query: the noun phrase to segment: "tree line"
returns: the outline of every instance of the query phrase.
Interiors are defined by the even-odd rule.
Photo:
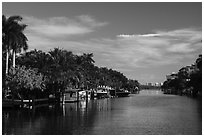
[[[202,55],[200,54],[196,60],[195,63],[189,66],[182,67],[177,73],[169,75],[169,78],[164,82],[162,87],[161,87],[164,92],[165,93],[169,94],[173,94],[186,95],[195,97],[199,95],[201,96],[202,94]]]
[[[30,95],[34,95],[39,98],[45,95],[56,92],[62,92],[69,88],[91,89],[96,88],[99,86],[106,86],[114,88],[123,88],[128,90],[134,92],[136,88],[140,85],[138,81],[129,79],[120,72],[115,70],[104,67],[99,67],[94,64],[93,53],[84,53],[81,55],[76,55],[70,51],[64,49],[56,48],[53,49],[48,52],[44,52],[40,50],[35,49],[28,52],[21,52],[22,50],[26,51],[28,48],[27,42],[28,40],[26,36],[24,35],[24,31],[27,25],[20,23],[22,21],[22,17],[18,16],[12,16],[7,18],[3,14],[2,19],[2,73],[3,95],[6,95],[9,88],[14,96],[22,96],[25,98],[29,97]]]

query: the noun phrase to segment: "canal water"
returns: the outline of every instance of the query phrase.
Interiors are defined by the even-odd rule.
[[[160,135],[187,135],[202,134],[202,109],[201,104],[198,100],[183,96],[169,95],[164,95],[161,91],[155,90],[144,90],[137,94],[132,94],[128,97],[118,98],[111,98],[95,100],[91,100],[78,103],[68,103],[64,105],[46,106],[28,110],[29,109],[13,110],[10,109],[2,110],[2,134],[12,134],[17,135],[21,134],[32,135],[79,135],[149,135],[153,134]]]

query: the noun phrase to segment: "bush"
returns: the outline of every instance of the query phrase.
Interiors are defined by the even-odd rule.
[[[6,79],[6,81],[7,87],[8,87],[13,91],[25,90],[25,89],[29,91],[39,90],[42,91],[45,89],[45,80],[44,76],[35,69],[27,68],[24,66],[21,67],[17,66],[16,68],[12,68],[9,70],[9,74]]]

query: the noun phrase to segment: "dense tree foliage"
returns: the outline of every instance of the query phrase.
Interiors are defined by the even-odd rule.
[[[7,80],[9,87],[13,89],[14,91],[15,89],[18,90],[24,88],[29,90],[38,89],[43,90],[44,88],[44,83],[45,83],[43,75],[37,72],[37,70],[29,68],[28,70],[25,66],[20,67],[18,66],[15,68],[10,69],[10,75],[8,75]]]
[[[177,77],[173,79],[168,79],[170,80],[165,81],[162,87],[165,93],[176,94],[181,94],[179,95],[186,94],[191,96],[195,96],[203,94],[202,93],[202,55],[198,55],[200,56],[196,59],[195,64],[181,68],[177,74]]]
[[[55,92],[56,90],[63,91],[67,88],[76,88],[87,89],[96,88],[99,86],[106,86],[114,88],[124,88],[134,92],[134,90],[138,90],[139,82],[135,80],[128,80],[121,72],[103,67],[100,68],[94,65],[93,53],[78,55],[76,55],[69,51],[57,48],[56,48],[46,53],[36,49],[25,53],[20,55],[17,59],[17,64],[21,66],[25,66],[28,68],[35,68],[47,78],[46,84],[47,90]]]
[[[10,71],[6,78],[6,83],[7,87],[9,87],[12,92],[13,96],[15,94],[19,94],[25,96],[30,94],[34,95],[35,94],[34,92],[36,91],[43,92],[43,91],[45,88],[45,84],[46,78],[40,73],[35,69],[27,68],[24,66],[17,66],[16,68],[12,68],[8,71]],[[3,93],[6,94],[8,93]]]
[[[194,74],[193,72],[190,76],[190,80],[188,84],[188,86],[193,87],[193,96],[197,96],[195,95],[203,93],[202,92],[202,55],[199,55],[199,57],[196,61],[196,65],[197,69]]]
[[[90,89],[96,88],[100,86],[106,86],[114,88],[122,88],[127,89],[133,92],[138,89],[139,84],[138,81],[128,80],[122,73],[115,70],[109,69],[105,67],[97,67],[93,58],[93,53],[85,53],[81,55],[76,55],[69,51],[63,49],[55,48],[48,52],[44,52],[40,50],[32,50],[28,52],[22,53],[21,50],[28,50],[27,39],[23,32],[27,25],[20,23],[22,20],[22,16],[15,16],[7,17],[3,15],[2,18],[2,45],[3,79],[3,88],[5,92],[8,88],[12,89],[12,92],[18,92],[27,90],[30,91],[34,91],[54,93],[63,91],[67,88],[71,88]],[[16,57],[16,53],[21,53],[17,56]],[[18,65],[18,67],[14,66]]]

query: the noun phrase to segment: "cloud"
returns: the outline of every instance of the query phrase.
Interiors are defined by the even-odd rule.
[[[91,27],[99,27],[104,26],[108,24],[107,22],[97,22],[97,21],[93,19],[94,18],[88,15],[79,15],[81,16],[77,16],[76,19],[77,19],[81,22],[90,26]]]
[[[120,41],[121,45],[125,45],[124,48],[126,47],[128,50],[124,56],[128,57],[134,54],[135,54],[132,59],[131,62],[135,62],[135,66],[146,66],[165,65],[175,63],[182,61],[183,57],[191,57],[193,53],[201,51],[201,44],[202,34],[201,30],[197,29],[189,28],[185,28],[187,29],[183,29],[168,31],[158,31],[153,34],[148,34],[140,35],[142,34],[124,35],[118,35],[118,41]]]
[[[75,35],[80,35],[87,34],[91,32],[93,32],[98,28],[107,25],[107,23],[105,22],[99,22],[87,15],[82,15],[74,18],[60,17],[54,17],[42,19],[34,18],[36,17],[25,16],[24,19],[25,24],[29,24],[28,25],[27,33],[32,33],[32,35],[41,35],[45,37],[56,37],[60,38],[61,37],[65,37]]]
[[[78,54],[83,53],[93,53],[96,65],[100,66],[104,66],[115,69],[122,72],[132,72],[136,69],[148,68],[150,69],[154,67],[157,68],[164,66],[177,65],[189,60],[194,60],[197,55],[201,53],[202,47],[202,32],[200,28],[189,28],[166,31],[159,30],[149,34],[126,34],[118,35],[114,38],[98,38],[80,39],[80,37],[76,40],[67,39],[67,37],[74,35],[75,36],[86,34],[96,31],[96,29],[106,25],[107,23],[103,22],[99,22],[87,15],[79,16],[72,19],[63,17],[57,17],[43,20],[30,17],[27,21],[34,25],[29,25],[28,30],[29,48],[30,50],[35,48],[47,51],[56,47],[63,48]],[[189,63],[193,63],[192,61]]]
[[[141,35],[135,34],[130,35],[128,34],[121,34],[116,36],[120,38],[125,38],[138,37],[156,37],[161,35],[159,34],[145,34]]]

